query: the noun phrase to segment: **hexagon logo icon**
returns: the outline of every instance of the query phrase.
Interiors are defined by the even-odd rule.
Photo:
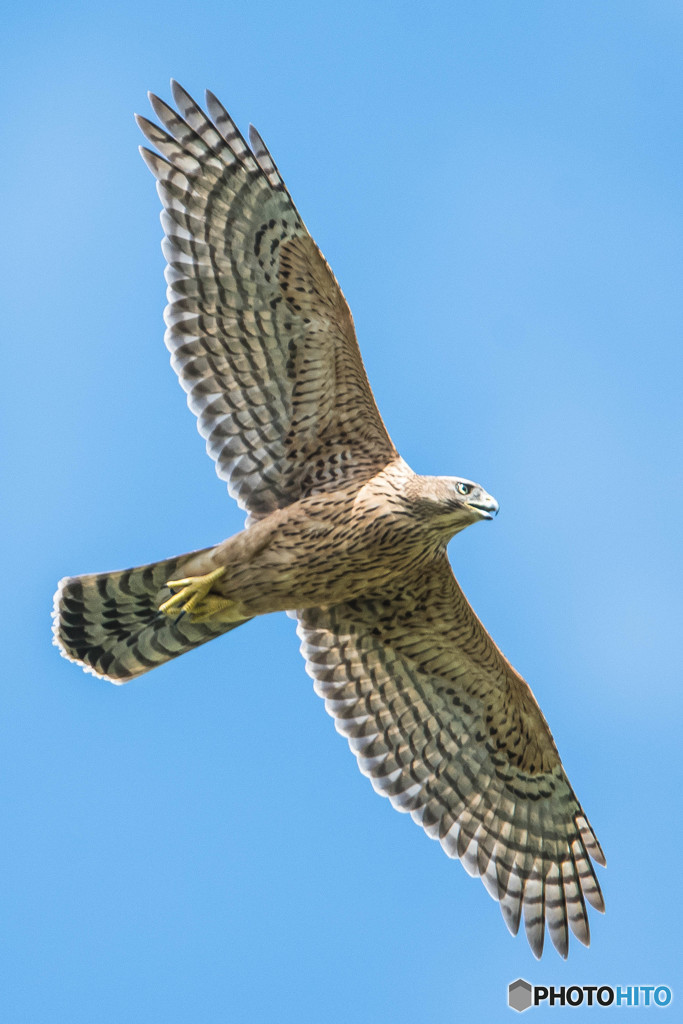
[[[520,978],[509,984],[508,991],[508,1003],[509,1007],[521,1013],[532,1005],[532,986],[528,982]]]

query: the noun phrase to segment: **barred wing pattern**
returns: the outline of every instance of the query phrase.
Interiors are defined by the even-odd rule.
[[[569,927],[584,945],[590,942],[585,900],[602,912],[605,904],[589,857],[604,865],[603,853],[565,774],[548,726],[529,688],[496,647],[461,592],[444,553],[429,572],[401,581],[401,587],[372,599],[359,599],[327,609],[308,609],[297,612],[303,654],[317,691],[377,792],[389,798],[396,809],[406,812],[453,857],[459,857],[470,875],[479,875],[491,896],[499,901],[508,929],[516,935],[523,910],[527,938],[536,957],[542,954],[546,922],[553,943],[562,957],[567,957]]]
[[[252,130],[253,153],[216,97],[207,92],[208,116],[177,83],[171,83],[179,114],[154,95],[149,100],[166,130],[139,116],[140,129],[162,156],[142,148],[142,156],[157,179],[162,204],[168,295],[166,345],[219,476],[227,481],[231,494],[255,520],[308,494],[334,488],[339,480],[368,479],[396,456],[367,381],[348,306],[331,271],[307,231],[261,138]]]

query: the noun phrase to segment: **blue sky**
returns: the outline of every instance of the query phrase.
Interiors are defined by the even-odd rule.
[[[0,1015],[8,1024],[338,1022],[361,1024],[513,1019],[505,1005],[507,983],[520,975],[537,984],[667,984],[683,999],[680,962],[681,466],[681,65],[683,14],[678,3],[617,2],[241,4],[122,1],[119,5],[26,4],[4,14],[3,125],[4,437],[3,671],[0,783],[4,843],[0,846]],[[380,409],[400,451],[415,470],[475,478],[501,501],[500,517],[458,536],[449,551],[464,590],[499,645],[531,683],[607,857],[605,918],[594,914],[591,950],[573,944],[567,964],[550,948],[537,964],[522,937],[512,940],[485,889],[371,790],[311,688],[290,619],[271,615],[121,689],[95,680],[61,659],[50,643],[49,614],[55,584],[62,575],[119,568],[217,542],[243,524],[206,456],[162,344],[164,287],[156,189],[138,154],[133,111],[148,113],[147,88],[168,98],[171,74],[199,98],[208,85],[244,128],[253,120],[270,146],[301,212],[345,289]]]

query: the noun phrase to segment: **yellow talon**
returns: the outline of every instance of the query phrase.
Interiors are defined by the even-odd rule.
[[[166,585],[171,589],[182,588],[174,594],[159,607],[160,612],[169,615],[174,615],[181,611],[190,614],[194,620],[209,618],[221,607],[232,603],[216,595],[208,596],[213,584],[225,574],[226,570],[224,566],[205,575],[176,580],[169,580]]]

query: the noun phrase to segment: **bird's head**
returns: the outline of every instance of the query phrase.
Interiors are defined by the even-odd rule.
[[[481,520],[490,520],[498,513],[499,503],[479,485],[470,480],[458,477],[421,477],[419,501],[422,508],[437,525],[451,536],[472,524]]]

